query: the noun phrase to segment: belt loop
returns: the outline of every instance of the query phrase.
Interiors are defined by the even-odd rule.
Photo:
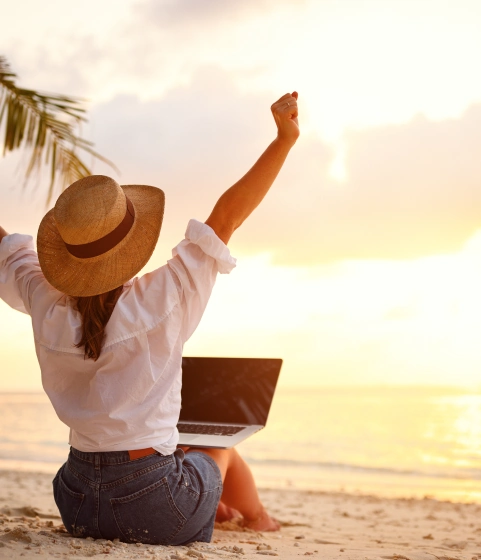
[[[101,480],[101,468],[100,470],[101,462],[100,458],[101,459],[100,455],[102,454],[96,452],[94,455],[94,459],[95,477],[95,481],[98,485],[99,484]],[[98,503],[98,496],[96,496],[96,499]],[[98,486],[97,488],[97,493],[98,491]]]

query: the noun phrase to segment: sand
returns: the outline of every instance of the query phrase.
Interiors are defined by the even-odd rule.
[[[278,533],[258,533],[244,530],[234,522],[217,524],[211,544],[195,543],[187,547],[170,547],[122,543],[114,541],[72,538],[64,529],[54,503],[51,491],[51,475],[0,471],[0,558],[17,559],[106,557],[117,559],[157,558],[179,560],[234,558],[244,559],[276,556],[287,559],[309,556],[326,559],[381,559],[404,560],[427,559],[451,560],[458,559],[481,560],[481,504],[462,504],[431,499],[391,499],[338,492],[309,492],[292,489],[278,490],[261,490],[261,496],[268,509],[283,525]]]

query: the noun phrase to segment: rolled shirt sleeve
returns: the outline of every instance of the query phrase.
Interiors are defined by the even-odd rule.
[[[236,265],[236,259],[232,257],[228,248],[217,236],[211,227],[196,220],[190,220],[185,235],[185,239],[172,250],[173,258],[167,262],[171,270],[175,274],[183,308],[183,323],[182,327],[184,342],[188,339],[194,331],[200,320],[210,297],[215,281],[218,272],[225,274],[230,272]]]
[[[228,273],[236,266],[236,260],[231,256],[228,248],[217,236],[212,228],[205,224],[196,220],[190,220],[183,240],[172,251],[173,258],[168,261],[168,269],[175,285],[173,289],[178,295],[182,309],[182,337],[185,342],[192,334],[199,323],[210,297],[218,273]],[[46,281],[40,267],[37,254],[34,249],[33,238],[26,235],[12,234],[4,237],[0,243],[0,296],[10,307],[30,315],[35,290],[41,285],[48,289],[54,290]],[[145,288],[156,284],[155,279],[157,275],[155,271],[139,279],[139,288]],[[158,278],[163,279],[161,273]]]
[[[12,234],[4,237],[0,243],[0,298],[4,300],[10,307],[24,313],[30,314],[32,297],[33,292],[40,282],[45,282],[38,260],[37,254],[34,249],[33,239],[31,236],[19,234]]]

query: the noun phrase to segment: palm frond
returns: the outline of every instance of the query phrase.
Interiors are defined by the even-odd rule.
[[[42,165],[47,164],[50,168],[50,184],[47,196],[47,205],[58,187],[63,190],[74,181],[91,174],[91,170],[77,154],[77,150],[104,162],[117,170],[114,164],[93,149],[93,144],[77,135],[76,131],[82,121],[86,121],[85,110],[81,105],[82,99],[56,94],[50,94],[17,87],[15,82],[17,77],[12,71],[5,57],[0,56],[0,131],[4,127],[3,154],[24,148],[31,151],[29,163],[26,168],[26,181],[36,171],[40,172]]]

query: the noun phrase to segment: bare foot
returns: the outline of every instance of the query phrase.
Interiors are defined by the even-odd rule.
[[[229,521],[233,519],[242,517],[239,511],[233,508],[228,507],[221,501],[218,506],[216,514],[215,521],[221,523],[225,521]]]
[[[274,518],[270,517],[264,508],[261,516],[256,519],[250,521],[244,518],[243,526],[253,530],[261,532],[272,531],[276,531],[280,529],[280,523]]]

